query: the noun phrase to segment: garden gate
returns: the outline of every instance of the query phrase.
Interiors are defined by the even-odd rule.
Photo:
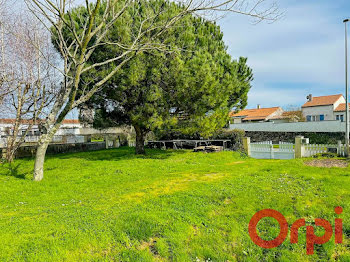
[[[273,144],[272,141],[265,141],[267,142],[262,142],[250,143],[250,150],[251,156],[252,158],[263,159],[294,159],[295,157],[294,144],[292,143],[283,142],[279,142],[279,144]]]

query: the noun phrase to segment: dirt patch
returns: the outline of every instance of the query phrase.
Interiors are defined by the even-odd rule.
[[[344,168],[348,167],[348,162],[344,160],[330,159],[315,159],[317,160],[312,160],[304,162],[306,163],[304,164],[308,166],[321,167],[328,167],[326,168],[337,167]]]
[[[245,161],[235,161],[237,162],[226,163],[226,165],[234,165],[238,164],[245,163]]]

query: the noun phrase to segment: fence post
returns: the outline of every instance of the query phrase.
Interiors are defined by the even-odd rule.
[[[90,143],[92,139],[92,136],[90,135],[84,135],[84,142],[86,143]]]
[[[300,158],[304,157],[304,146],[302,142],[302,141],[304,137],[302,136],[299,136],[295,137],[295,158]]]
[[[105,148],[108,149],[109,149],[109,137],[107,136],[105,136]]]
[[[273,144],[271,143],[269,144],[270,152],[270,159],[274,159],[274,153]]]
[[[245,153],[249,156],[251,156],[251,152],[250,141],[250,137],[244,137],[243,140],[243,146]]]
[[[342,156],[342,149],[341,151],[342,147],[342,141],[340,140],[338,140],[337,147],[337,152],[338,156]]]
[[[113,147],[115,148],[119,148],[120,146],[119,142],[117,138],[114,138],[113,141]]]

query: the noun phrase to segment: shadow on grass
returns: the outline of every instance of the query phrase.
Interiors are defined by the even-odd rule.
[[[5,163],[1,165],[5,170],[5,172],[1,172],[0,175],[5,176],[11,176],[20,179],[26,179],[24,173],[19,173],[19,171],[18,170],[21,164]]]
[[[110,161],[126,160],[137,159],[166,159],[176,155],[182,154],[187,151],[181,150],[168,150],[150,149],[146,149],[146,155],[135,155],[135,148],[123,147],[119,147],[121,148],[96,151],[83,152],[75,153],[69,153],[58,155],[51,155],[47,158],[57,158],[61,159],[78,158],[94,161],[101,161],[105,160]]]

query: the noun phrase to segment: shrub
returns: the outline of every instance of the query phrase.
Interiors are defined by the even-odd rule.
[[[319,153],[313,156],[313,158],[337,158],[338,156],[336,153],[328,152],[324,153]]]
[[[235,151],[243,151],[243,139],[245,136],[245,132],[244,130],[236,129],[231,130],[229,129],[222,129],[218,131],[213,135],[212,139],[225,139],[230,140],[230,143],[229,148]]]

